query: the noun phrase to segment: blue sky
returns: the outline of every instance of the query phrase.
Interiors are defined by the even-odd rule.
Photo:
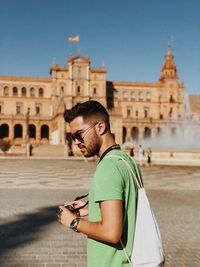
[[[68,37],[80,34],[81,55],[90,57],[92,66],[96,67],[104,63],[107,70],[107,80],[123,81],[156,82],[159,78],[162,64],[167,48],[168,38],[172,35],[172,49],[181,82],[185,82],[186,92],[200,93],[200,0],[123,0],[56,0],[0,0],[1,13],[0,18],[0,75],[43,77],[49,77],[49,70],[54,57],[58,65],[65,65],[67,57],[77,55],[77,44],[67,42]]]

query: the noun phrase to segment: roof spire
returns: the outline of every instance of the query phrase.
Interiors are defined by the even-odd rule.
[[[178,76],[175,63],[174,62],[174,57],[171,51],[172,42],[172,38],[171,36],[168,40],[168,47],[167,52],[164,58],[164,62],[162,66],[161,75],[159,80],[162,81],[164,81],[166,79],[177,79],[178,77]]]

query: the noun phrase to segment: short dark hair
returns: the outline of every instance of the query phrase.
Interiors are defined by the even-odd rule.
[[[82,103],[78,103],[73,107],[72,108],[65,111],[64,113],[64,117],[65,121],[69,123],[76,118],[80,116],[84,118],[82,119],[86,119],[96,115],[100,115],[103,119],[106,124],[108,130],[110,130],[110,125],[108,112],[107,111],[103,105],[97,101],[93,100],[90,100]]]

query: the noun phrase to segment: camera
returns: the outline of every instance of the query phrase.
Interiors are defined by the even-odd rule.
[[[64,206],[64,207],[73,212],[76,212],[74,211],[78,210],[71,205],[68,205]]]

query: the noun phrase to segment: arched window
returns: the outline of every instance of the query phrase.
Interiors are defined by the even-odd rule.
[[[32,86],[32,88],[30,88],[30,96],[33,97],[35,96],[35,90]]]
[[[13,96],[17,96],[18,95],[18,91],[17,87],[13,87]]]
[[[43,89],[44,88],[39,88],[39,97],[43,97],[44,94]]]
[[[6,85],[4,88],[4,96],[9,96],[9,89]]]
[[[26,96],[26,88],[24,86],[22,89],[22,96]]]

